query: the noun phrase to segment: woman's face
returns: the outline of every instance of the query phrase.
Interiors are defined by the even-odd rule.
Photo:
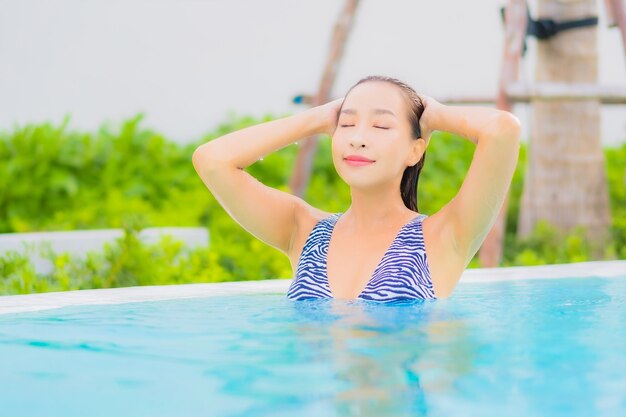
[[[337,127],[332,138],[332,154],[335,167],[340,177],[351,187],[374,187],[400,181],[404,170],[418,162],[424,152],[423,140],[415,140],[412,136],[406,101],[400,88],[385,82],[366,82],[353,88],[345,99],[339,115]]]

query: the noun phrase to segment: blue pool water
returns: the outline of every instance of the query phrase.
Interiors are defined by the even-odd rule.
[[[340,300],[288,301],[283,294],[223,297],[66,308],[33,313],[0,315],[0,416],[400,416],[626,416],[626,276],[618,278],[578,278],[490,283],[461,283],[450,299],[389,305]]]

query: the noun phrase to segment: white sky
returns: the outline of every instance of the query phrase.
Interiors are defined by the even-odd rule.
[[[183,142],[194,141],[228,117],[229,111],[260,116],[272,111],[277,114],[299,110],[289,102],[297,92],[315,92],[321,76],[334,22],[343,2],[339,0],[212,0],[197,1],[167,0],[139,1],[28,0],[0,1],[0,130],[11,130],[15,123],[50,121],[58,125],[65,114],[72,114],[71,127],[94,131],[104,122],[118,123],[140,112],[147,113],[143,126],[156,129],[172,139]],[[400,77],[420,91],[435,97],[462,94],[496,94],[503,34],[498,10],[505,0],[465,1],[461,0],[362,0],[333,94],[339,97],[360,77],[374,73]],[[626,72],[623,50],[617,29],[607,30],[602,11],[599,35],[600,83],[626,86]],[[602,111],[602,133],[605,144],[626,141],[626,106],[613,106]],[[528,55],[522,70],[522,79],[532,81],[535,41],[530,38]],[[516,106],[516,112],[528,132],[529,106]]]

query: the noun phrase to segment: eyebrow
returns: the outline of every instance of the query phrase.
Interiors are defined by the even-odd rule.
[[[383,114],[389,114],[395,117],[396,117],[395,112],[394,114],[391,110],[378,108],[373,110],[372,113],[376,115]],[[354,115],[357,113],[356,110],[352,109],[342,109],[341,113],[345,114]]]

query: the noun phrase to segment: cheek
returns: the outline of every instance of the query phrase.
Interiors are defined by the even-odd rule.
[[[331,139],[331,156],[334,166],[337,168],[339,160],[340,160],[343,153],[340,146],[340,142],[336,140],[334,136]]]
[[[399,169],[403,171],[406,168],[407,158],[409,156],[411,149],[405,142],[403,138],[397,138],[397,140],[391,140],[388,145],[383,150],[385,159],[387,162],[387,166],[395,170]]]
[[[345,148],[345,140],[342,136],[341,134],[337,134],[331,137],[331,146],[333,157],[342,155]]]

